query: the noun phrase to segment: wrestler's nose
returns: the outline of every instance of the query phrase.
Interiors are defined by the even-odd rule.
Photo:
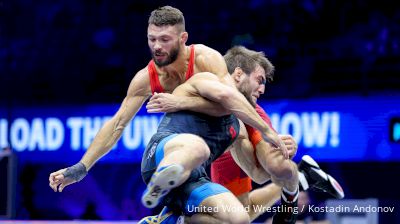
[[[154,48],[156,50],[160,50],[161,48],[161,43],[160,45],[159,41],[155,41]]]
[[[263,94],[264,94],[265,90],[265,85],[260,85],[258,89],[259,90],[257,90],[260,95]]]

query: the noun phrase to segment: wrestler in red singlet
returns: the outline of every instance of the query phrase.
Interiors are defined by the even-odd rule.
[[[227,151],[211,164],[211,178],[213,182],[218,183],[222,185],[228,189],[236,196],[252,191],[252,183],[251,179],[236,163],[232,157],[230,151]],[[249,135],[249,138],[253,145],[254,150],[258,144],[262,139],[261,133],[255,129],[251,127],[246,125],[246,128]],[[264,121],[275,131],[272,126],[272,124],[269,117],[263,109],[258,105],[254,108]],[[257,163],[259,161],[256,159]],[[254,155],[255,157],[255,150]]]
[[[151,87],[152,93],[153,95],[155,92],[159,93],[163,93],[164,91],[163,87],[161,85],[159,80],[157,71],[153,60],[151,60],[148,65],[148,69]],[[190,56],[189,61],[188,68],[186,72],[186,80],[187,80],[193,76],[194,72],[195,52],[195,50],[194,45],[190,45]]]

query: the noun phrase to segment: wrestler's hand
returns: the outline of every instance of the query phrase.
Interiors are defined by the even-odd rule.
[[[271,131],[270,132],[262,134],[263,138],[266,142],[268,142],[273,145],[276,149],[281,150],[283,155],[285,159],[289,159],[289,153],[287,148],[284,143],[279,137],[277,134]]]
[[[50,174],[49,179],[49,185],[54,191],[55,192],[62,192],[63,189],[67,186],[73,183],[78,182],[84,178],[87,174],[87,170],[84,164],[80,162],[68,168],[67,168],[59,170]]]
[[[180,110],[181,100],[181,98],[177,96],[167,93],[154,93],[154,94],[150,99],[146,106],[147,112],[150,113],[167,112],[165,113],[175,112],[179,110]]]
[[[296,140],[292,137],[294,136],[288,135],[279,135],[280,138],[283,142],[287,148],[289,153],[289,157],[290,159],[294,158],[294,157],[297,153],[298,146]]]

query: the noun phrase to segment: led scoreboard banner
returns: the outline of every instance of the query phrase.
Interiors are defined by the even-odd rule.
[[[265,101],[259,102],[270,116],[274,127],[280,134],[290,134],[297,140],[299,147],[297,158],[304,154],[309,154],[320,161],[400,161],[400,107],[400,100],[396,98],[362,97],[345,97],[341,98],[323,98],[304,100]],[[10,145],[21,161],[39,162],[75,162],[81,158],[100,128],[118,109],[118,105],[93,105],[85,107],[35,108],[18,107],[10,109],[0,108],[0,148]],[[147,114],[144,107],[125,129],[119,142],[103,160],[107,162],[140,162],[143,151],[152,134],[156,132],[162,114]]]

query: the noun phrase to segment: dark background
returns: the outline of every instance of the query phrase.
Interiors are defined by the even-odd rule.
[[[400,78],[398,74],[400,70],[400,4],[395,1],[330,1],[312,0],[290,1],[267,1],[254,0],[225,2],[213,1],[190,2],[186,1],[175,1],[170,4],[182,10],[186,20],[186,28],[189,33],[189,43],[203,43],[224,54],[234,44],[242,44],[254,49],[264,51],[276,66],[276,80],[267,90],[266,98],[301,98],[325,95],[348,94],[367,95],[382,91],[399,90]],[[18,103],[24,104],[87,103],[105,102],[109,103],[120,102],[123,98],[130,81],[137,71],[147,65],[150,56],[147,45],[146,33],[148,16],[152,10],[159,6],[166,5],[169,1],[76,1],[32,1],[26,0],[4,1],[0,2],[0,40],[1,102]]]
[[[122,101],[130,81],[136,72],[147,65],[150,58],[146,36],[148,15],[156,7],[169,4],[178,8],[184,13],[189,37],[188,44],[202,43],[224,53],[233,45],[241,44],[255,50],[264,51],[276,67],[275,82],[268,84],[263,100],[297,98],[305,99],[326,96],[400,96],[400,4],[396,1],[324,1],[320,0],[220,1],[126,1],[96,0],[78,1],[22,0],[8,1],[1,0],[0,6],[0,107],[78,105],[101,103],[117,103]],[[71,164],[47,163],[43,165],[18,163],[15,219],[66,219],[85,218],[83,211],[87,212],[92,219],[138,219],[149,211],[140,206],[138,199],[143,187],[138,172],[138,164],[98,164],[88,178],[62,196],[52,194],[47,185],[47,173]],[[382,215],[382,223],[396,223],[399,218],[399,185],[397,180],[400,162],[376,163],[371,162],[345,163],[336,162],[320,164],[343,184],[348,198],[379,198],[382,203],[388,206],[396,206],[396,213]],[[97,187],[109,197],[84,199],[77,205],[67,200],[69,194],[80,195]],[[84,204],[84,210],[67,209],[54,204],[52,200],[71,208]],[[364,181],[352,182],[354,176]],[[316,194],[317,199],[325,200],[324,196]],[[126,176],[132,177],[127,186]]]

